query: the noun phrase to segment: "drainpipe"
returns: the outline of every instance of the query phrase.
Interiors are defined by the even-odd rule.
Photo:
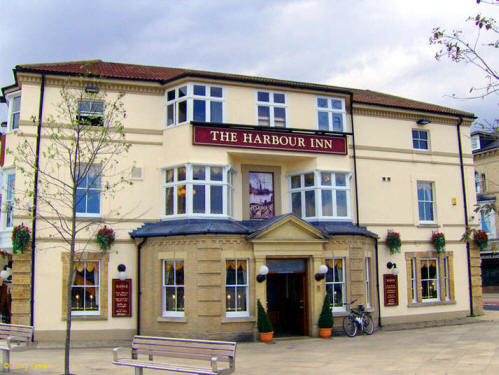
[[[379,270],[378,249],[378,239],[376,238],[375,246],[376,266],[376,288],[378,299],[378,327],[382,327],[381,315],[380,298],[379,277]]]
[[[37,212],[38,190],[39,161],[40,157],[40,150],[41,136],[43,112],[44,91],[45,85],[45,74],[42,72],[41,79],[39,109],[38,117],[37,134],[36,142],[35,161],[34,183],[33,200],[33,209],[32,213],[33,217],[32,222],[32,245],[31,268],[31,289],[30,318],[30,325],[34,327],[34,311],[35,293],[34,295],[35,287],[35,266],[36,244]],[[35,340],[33,336],[31,340]]]
[[[140,331],[141,309],[141,250],[147,239],[147,237],[144,237],[142,241],[138,244],[137,249],[138,249],[137,256],[137,335],[140,335]]]
[[[459,152],[461,178],[462,192],[463,196],[464,212],[465,226],[467,230],[469,224],[468,219],[467,200],[465,183],[464,168],[462,150],[461,136],[460,127],[463,122],[463,118],[459,117],[456,129],[457,129],[457,133]],[[471,260],[470,247],[468,242],[466,242],[467,259],[468,279],[469,296],[470,310],[470,315],[473,316],[474,315],[473,300],[472,281],[471,266]]]
[[[358,190],[357,167],[356,158],[355,135],[354,127],[353,108],[353,93],[350,92],[350,112],[352,132],[351,131],[352,136],[353,158],[354,168],[355,190],[355,194],[356,216],[356,225],[359,226],[359,215],[358,194]]]

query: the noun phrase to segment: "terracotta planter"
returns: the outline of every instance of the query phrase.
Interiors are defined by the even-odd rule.
[[[272,342],[273,338],[273,332],[260,332],[260,340],[265,343]]]
[[[331,337],[332,333],[332,328],[319,328],[319,334],[321,338],[327,338]]]

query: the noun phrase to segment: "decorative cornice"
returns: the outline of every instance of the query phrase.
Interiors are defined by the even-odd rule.
[[[438,156],[459,158],[459,154],[450,152],[430,151],[422,151],[410,149],[388,147],[372,146],[356,145],[356,150],[374,151],[385,152],[397,153],[417,155],[432,156]],[[463,154],[463,158],[467,158],[472,159],[474,155],[470,154]],[[353,149],[353,144],[348,144],[349,149]]]
[[[444,125],[451,125],[456,126],[459,121],[459,115],[440,115],[432,113],[420,112],[416,109],[412,110],[406,109],[408,110],[401,109],[378,106],[374,105],[354,103],[353,106],[353,112],[354,116],[367,116],[384,118],[399,119],[411,121],[415,122],[423,117],[432,121],[432,123],[436,123]],[[461,126],[471,126],[473,120],[471,119],[465,118]]]

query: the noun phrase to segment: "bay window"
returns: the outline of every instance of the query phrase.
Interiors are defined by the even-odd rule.
[[[19,127],[20,116],[21,96],[20,92],[16,92],[6,96],[8,107],[8,130],[17,130]]]
[[[317,107],[317,116],[318,130],[340,132],[344,132],[346,128],[345,124],[346,120],[346,111],[345,100],[340,98],[318,97],[316,101]]]
[[[299,217],[310,218],[350,219],[350,183],[351,173],[322,171],[315,171],[306,173],[289,176],[289,188],[291,211]]]
[[[249,316],[248,301],[248,260],[232,259],[230,260],[226,260],[226,313],[227,317]]]
[[[224,92],[223,87],[201,84],[188,83],[184,85],[171,89],[166,92],[166,125],[171,126],[191,121],[224,123]]]
[[[165,216],[177,216],[181,215],[196,216],[232,216],[233,202],[233,171],[227,166],[211,166],[187,164],[181,166],[165,169],[164,193],[165,201]]]

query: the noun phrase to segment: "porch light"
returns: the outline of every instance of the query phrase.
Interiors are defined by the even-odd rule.
[[[387,268],[392,270],[392,274],[394,275],[398,275],[399,273],[399,269],[397,267],[396,263],[388,262],[386,266],[387,266]]]
[[[319,268],[318,273],[315,274],[315,278],[318,282],[319,281],[325,278],[325,276],[328,271],[328,267],[325,265],[321,265]]]
[[[123,281],[123,280],[127,279],[126,266],[123,264],[119,264],[117,268],[119,273],[118,276],[119,279]]]
[[[269,269],[266,265],[262,265],[259,269],[259,273],[257,276],[257,281],[259,282],[263,282],[266,278],[267,273],[268,275]]]

